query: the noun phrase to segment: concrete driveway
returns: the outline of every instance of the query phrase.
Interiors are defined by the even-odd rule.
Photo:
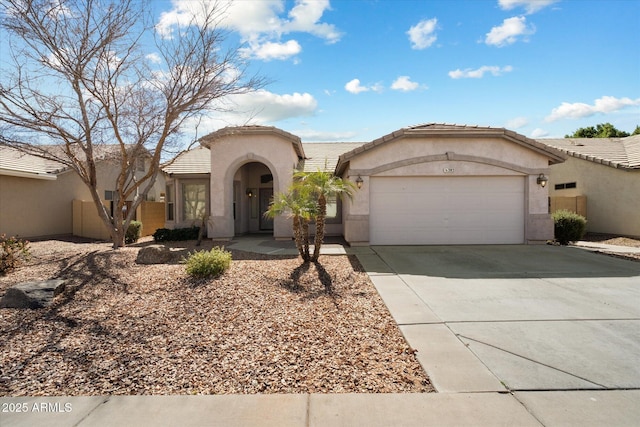
[[[418,350],[417,356],[439,392],[451,393],[482,392],[511,392],[542,422],[545,418],[544,413],[535,414],[541,407],[548,411],[555,405],[558,414],[565,414],[574,402],[577,416],[587,419],[598,402],[614,400],[606,405],[627,418],[618,421],[640,419],[640,410],[634,402],[640,388],[640,263],[597,254],[573,247],[522,246],[483,246],[373,247],[375,254],[363,254],[358,256],[411,346]]]

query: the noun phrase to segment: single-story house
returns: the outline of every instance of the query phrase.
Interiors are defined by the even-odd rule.
[[[74,171],[57,162],[21,152],[13,148],[0,145],[0,234],[25,238],[31,238],[74,234],[78,236],[101,239],[109,239],[109,234],[97,212],[88,189]],[[112,209],[117,170],[113,165],[114,146],[103,146],[103,154],[97,157],[98,191],[103,197],[104,204]],[[156,218],[150,211],[160,209],[160,223],[149,220],[147,226],[143,225],[143,232],[147,234],[164,225],[163,208],[160,198],[165,189],[164,176],[159,173],[157,182],[147,196],[148,201],[157,200],[158,206],[153,207],[151,203],[141,209],[139,217]],[[140,177],[148,170],[150,159],[146,158],[138,163],[136,175]]]
[[[640,238],[640,134],[623,138],[583,138],[543,139],[539,141],[564,153],[569,156],[565,162],[552,165],[549,176],[549,190],[552,202],[552,212],[555,207],[553,202],[558,201],[557,208],[565,207],[587,217],[587,228],[589,232],[618,234]]]
[[[248,126],[223,128],[202,138],[201,147],[184,153],[163,169],[166,174],[167,228],[195,225],[204,214],[209,238],[226,239],[246,233],[268,233],[281,240],[292,237],[292,221],[284,215],[269,220],[263,215],[275,193],[287,190],[295,170],[329,170],[339,176],[361,184],[351,200],[333,200],[330,206],[329,234],[341,235],[352,245],[461,244],[519,244],[540,243],[553,238],[553,225],[548,206],[548,187],[544,187],[551,165],[563,162],[566,156],[554,148],[504,128],[498,128],[431,123],[403,128],[368,143],[302,143],[298,136],[274,127]]]

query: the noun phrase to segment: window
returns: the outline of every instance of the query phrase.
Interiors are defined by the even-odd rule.
[[[171,184],[166,187],[165,197],[166,207],[166,217],[167,221],[174,221],[174,202],[175,204],[174,193],[173,184]]]
[[[114,197],[115,191],[111,190],[105,190],[104,197],[105,201],[109,201],[109,208],[110,216],[113,217],[114,209]]]
[[[140,171],[144,172],[145,170],[145,158],[139,158],[135,161],[137,161],[137,170]]]
[[[556,184],[555,186],[555,190],[570,189],[577,188],[576,182],[571,182],[569,183]]]
[[[184,183],[182,186],[182,220],[196,220],[202,218],[206,211],[206,184],[190,184]]]
[[[341,200],[336,195],[332,195],[327,198],[326,215],[326,223],[333,224],[337,223],[341,223],[341,210],[342,212]]]

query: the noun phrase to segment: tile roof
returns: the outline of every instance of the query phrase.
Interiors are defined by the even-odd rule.
[[[162,170],[166,173],[171,174],[207,174],[211,172],[211,165],[210,150],[202,146],[181,153],[170,163],[165,166],[162,166]]]
[[[64,151],[64,146],[60,145],[40,145],[33,148],[29,154],[12,147],[4,146],[0,146],[0,175],[8,175],[44,179],[54,179],[57,174],[70,170],[69,166],[63,163],[67,157]],[[96,161],[101,161],[119,159],[121,156],[121,146],[118,144],[98,144],[93,146],[93,156]],[[84,159],[84,152],[75,145],[72,150],[79,160]],[[46,159],[37,155],[38,152],[59,160]],[[128,152],[137,148],[133,145],[126,146]],[[149,155],[147,150],[143,155]]]
[[[301,139],[297,136],[281,129],[271,126],[248,125],[244,126],[236,126],[226,127],[213,132],[203,137],[198,141],[207,148],[219,138],[229,135],[239,134],[240,135],[263,134],[275,134],[289,140],[292,144],[297,156],[301,159],[305,157],[305,154],[302,147]]]
[[[464,125],[440,123],[427,123],[402,128],[340,155],[336,168],[336,173],[341,174],[345,169],[349,161],[354,157],[363,152],[382,144],[404,137],[444,136],[467,137],[483,137],[492,136],[505,138],[517,144],[524,146],[547,156],[552,164],[564,161],[565,157],[561,152],[549,146],[512,131],[502,128],[485,127],[476,125]]]
[[[7,175],[41,179],[56,179],[56,174],[65,169],[64,165],[60,163],[33,155],[24,153],[10,147],[0,146],[0,175]]]
[[[331,143],[303,143],[306,159],[301,160],[301,168],[306,172],[311,172],[319,170],[328,171],[335,171],[339,156],[346,152],[350,151],[364,144],[363,142],[357,143],[335,142]]]
[[[640,135],[636,135],[624,138],[568,138],[546,139],[539,139],[536,141],[557,149],[571,156],[616,168],[631,170],[640,170]]]
[[[364,143],[354,143],[334,142],[332,143],[306,143],[302,144],[306,157],[300,161],[300,166],[305,172],[320,170],[334,171],[339,157],[342,153],[354,149]],[[205,147],[201,146],[191,150],[182,152],[170,163],[162,167],[163,172],[170,174],[206,174],[211,172],[210,155],[210,150]]]

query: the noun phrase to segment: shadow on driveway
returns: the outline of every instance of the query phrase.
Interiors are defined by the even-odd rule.
[[[572,247],[563,247],[547,245],[502,245],[480,246],[470,246],[374,246],[374,250],[387,265],[378,265],[379,273],[388,272],[389,268],[397,274],[418,275],[449,278],[586,278],[605,277],[629,277],[640,276],[640,262],[614,258]]]

